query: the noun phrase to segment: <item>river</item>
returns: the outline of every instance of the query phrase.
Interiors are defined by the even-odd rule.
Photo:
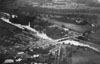
[[[84,32],[88,31],[92,29],[92,27],[88,25],[78,25],[70,23],[66,23],[61,21],[57,21],[52,19],[48,19],[48,22],[59,25],[60,26],[64,25],[66,28],[79,32]]]

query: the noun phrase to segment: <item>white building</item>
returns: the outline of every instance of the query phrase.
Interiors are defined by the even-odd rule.
[[[55,3],[65,3],[67,1],[65,0],[52,0],[54,4]]]

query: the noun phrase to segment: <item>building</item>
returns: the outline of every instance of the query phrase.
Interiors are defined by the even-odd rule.
[[[65,3],[66,0],[52,0],[54,4],[55,3]]]

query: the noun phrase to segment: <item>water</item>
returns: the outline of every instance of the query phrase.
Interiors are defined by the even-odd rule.
[[[70,23],[66,23],[61,21],[57,21],[52,19],[47,19],[49,20],[47,21],[55,24],[59,26],[65,25],[64,26],[68,29],[70,29],[74,31],[80,32],[84,32],[92,29],[91,26],[87,25],[81,26],[82,25],[77,25]]]

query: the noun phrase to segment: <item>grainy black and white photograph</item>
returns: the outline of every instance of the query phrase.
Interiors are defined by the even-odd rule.
[[[100,64],[100,0],[0,0],[0,64]]]

